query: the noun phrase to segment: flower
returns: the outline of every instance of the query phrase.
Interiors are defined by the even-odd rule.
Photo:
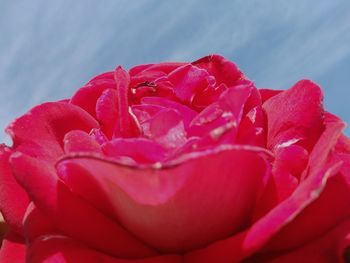
[[[93,78],[73,95],[71,99],[38,105],[12,123],[7,129],[13,141],[13,146],[1,145],[0,174],[0,207],[9,228],[0,253],[1,262],[55,262],[128,262],[137,259],[141,262],[297,262],[343,262],[349,257],[350,229],[350,140],[341,133],[345,125],[338,117],[323,110],[321,89],[309,80],[301,80],[288,90],[257,89],[233,63],[218,55],[211,55],[190,63],[163,63],[136,66],[127,72],[121,67]]]

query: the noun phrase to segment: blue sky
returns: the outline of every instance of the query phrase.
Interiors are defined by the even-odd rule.
[[[320,84],[325,91],[325,108],[341,117],[350,124],[350,0],[326,0],[262,1],[232,0],[212,1],[190,0],[164,1],[140,0],[136,1],[120,0],[91,1],[87,0],[31,1],[0,0],[0,125],[1,131],[13,119],[22,114],[38,103],[57,100],[71,96],[75,90],[96,74],[113,69],[116,65],[120,64],[127,68],[137,64],[165,61],[190,61],[211,53],[219,53],[236,62],[249,78],[255,80],[256,86],[280,89],[286,89],[299,79],[308,78]],[[0,133],[0,140],[9,142],[4,133]]]

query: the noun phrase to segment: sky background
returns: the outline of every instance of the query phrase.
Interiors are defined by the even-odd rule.
[[[80,0],[59,0],[55,1],[39,0],[28,1],[0,0],[0,141],[10,141],[2,131],[14,118],[19,116],[35,105],[47,101],[53,101],[69,97],[94,75],[114,69],[119,64],[127,68],[137,64],[165,61],[192,61],[209,54],[218,53],[236,62],[249,78],[255,81],[257,87],[280,89],[287,89],[297,81],[304,78],[312,79],[323,87],[325,94],[325,108],[350,123],[350,0],[314,0],[272,1],[227,0],[215,1],[193,0],[162,1],[142,0],[133,1],[111,0],[98,1]],[[350,135],[349,128],[345,134]]]

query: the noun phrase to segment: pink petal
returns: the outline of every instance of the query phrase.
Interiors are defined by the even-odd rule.
[[[37,208],[33,202],[32,201],[29,205],[23,220],[24,229],[25,237],[27,244],[32,242],[35,239],[40,236],[48,234],[59,234],[61,233],[53,224],[47,217]]]
[[[325,128],[314,147],[310,154],[308,166],[310,168],[308,173],[304,172],[301,179],[303,180],[305,178],[310,174],[316,173],[319,170],[327,163],[329,155],[332,150],[336,145],[342,132],[345,127],[345,123],[338,119],[339,118],[328,120],[326,117],[325,122]]]
[[[165,108],[165,107],[160,106],[156,105],[145,104],[141,104],[141,105],[131,105],[132,111],[136,117],[139,123],[141,124],[148,120],[158,113],[161,110]]]
[[[244,78],[243,74],[238,68],[235,64],[230,61],[219,55],[211,55],[202,58],[192,63],[194,65],[200,68],[204,69],[211,75],[215,77],[217,84],[225,83],[229,87],[235,85],[237,81],[238,81]]]
[[[96,105],[96,116],[102,127],[103,131],[107,134],[109,138],[111,138],[113,133],[114,127],[117,121],[118,115],[118,101],[117,97],[118,95],[116,89],[107,89],[103,91],[101,95],[98,99]]]
[[[89,134],[97,143],[101,145],[108,141],[108,139],[106,135],[102,132],[100,128],[93,128],[90,132]]]
[[[254,146],[266,147],[266,126],[265,128],[266,123],[265,116],[261,106],[259,105],[250,110],[242,119],[239,125],[236,143],[241,144],[256,145]]]
[[[345,220],[350,218],[350,202],[344,202],[344,200],[350,200],[350,177],[347,181],[342,175],[338,174],[329,179],[323,191],[314,202],[307,207],[286,226],[275,235],[265,247],[263,251],[274,251],[290,249],[294,249],[303,244],[310,242],[316,238],[327,232]]]
[[[182,259],[181,256],[173,255],[165,255],[140,259],[135,259],[131,260],[114,258],[107,254],[104,254],[96,250],[94,250],[65,236],[51,236],[44,236],[36,241],[34,244],[29,247],[28,254],[28,263],[75,263],[79,262],[90,263],[95,263],[99,262],[108,263],[176,263],[182,263]]]
[[[221,108],[219,103],[215,102],[207,107],[196,116],[191,122],[188,131],[189,136],[197,136],[202,137],[204,136],[216,128],[225,124],[233,118],[232,114],[225,114],[224,110]]]
[[[192,101],[196,93],[202,91],[215,81],[211,78],[206,70],[197,67],[190,64],[182,66],[171,72],[167,77],[174,86],[174,90],[177,97],[182,101],[186,103],[191,104]]]
[[[218,102],[219,102],[222,109],[226,112],[231,112],[236,122],[239,123],[241,120],[243,113],[244,108],[246,103],[252,92],[255,88],[254,88],[250,85],[239,85],[241,86],[236,86],[228,89],[223,93],[221,95]]]
[[[185,128],[186,128],[186,130],[190,123],[193,119],[198,113],[195,111],[184,105],[174,101],[169,100],[164,98],[154,97],[146,97],[142,98],[141,103],[144,105],[150,105],[159,106],[176,110],[181,116],[184,122]]]
[[[346,248],[346,242],[350,241],[345,241],[346,237],[350,231],[350,221],[348,220],[338,225],[333,229],[325,233],[311,242],[305,243],[293,250],[289,250],[284,252],[271,254],[267,253],[259,254],[253,257],[245,262],[280,263],[293,263],[298,262],[319,263],[342,262],[348,262],[346,258]]]
[[[230,127],[233,132],[231,138],[227,141],[230,143],[234,143],[237,132],[237,127],[241,120],[243,113],[244,107],[250,95],[253,88],[252,86],[245,86],[241,85],[234,87],[228,89],[220,95],[220,97],[218,101],[210,105],[200,112],[192,121],[190,125],[190,129],[188,131],[189,136],[198,136],[202,137],[209,133],[213,132],[215,138],[215,130],[219,131],[221,137],[221,128],[227,125]],[[222,131],[226,132],[225,127]]]
[[[167,149],[173,149],[178,147],[182,145],[186,142],[186,133],[181,115],[175,110],[169,109],[165,109],[160,111],[155,115],[147,121],[142,124],[143,127],[145,127],[144,132],[145,136],[158,143]]]
[[[136,163],[154,163],[161,160],[165,157],[166,153],[165,149],[160,145],[150,140],[143,138],[130,138],[126,139],[122,138],[118,138],[103,144],[103,150],[105,155],[114,158],[121,157],[126,156],[124,157],[129,157]]]
[[[342,133],[339,138],[337,142],[336,149],[339,152],[343,152],[350,153],[350,139],[344,135]]]
[[[267,89],[259,89],[259,90],[261,97],[263,103],[269,99],[277,95],[282,92],[283,92],[283,90]]]
[[[154,81],[156,79],[160,77],[166,76],[172,71],[181,66],[185,65],[187,63],[177,62],[162,62],[164,63],[155,64],[151,64],[141,65],[134,67],[129,70],[129,73],[131,77],[131,82],[130,86],[133,87],[137,86],[141,83]]]
[[[71,237],[81,241],[92,247],[115,256],[128,257],[138,257],[154,255],[154,251],[143,244],[118,225],[118,223],[107,217],[80,198],[70,192],[62,182],[58,179],[54,169],[42,162],[38,160],[17,152],[11,156],[11,163],[17,179],[27,191],[34,203],[42,213],[46,215],[55,226]]]
[[[118,120],[117,124],[115,128],[113,137],[137,137],[140,133],[136,118],[135,118],[130,114],[128,98],[129,90],[130,77],[126,71],[119,66],[115,71],[114,74],[116,85],[118,105],[118,116],[117,120]]]
[[[77,130],[73,130],[65,134],[64,141],[64,149],[66,153],[77,152],[91,152],[102,153],[101,148],[98,142],[92,137],[85,132],[83,131]]]
[[[3,263],[22,263],[26,262],[25,258],[26,252],[26,247],[22,238],[14,233],[11,233],[11,232],[6,235],[4,240],[3,241],[0,251],[0,262]]]
[[[90,132],[92,128],[99,126],[95,119],[93,119],[87,112],[76,106],[71,104],[54,102],[52,103],[45,103],[35,107],[26,114],[15,120],[6,130],[11,136],[14,144],[14,148],[29,155],[54,163],[58,157],[64,153],[63,148],[63,139],[66,133],[72,130],[80,130]]]
[[[267,187],[264,192],[262,196],[259,200],[257,206],[257,210],[255,213],[254,218],[259,218],[274,207],[284,200],[290,196],[299,185],[299,181],[301,173],[306,169],[308,162],[308,154],[306,150],[302,147],[297,145],[291,145],[289,146],[277,148],[275,155],[275,159],[273,164],[272,175],[269,180]]]
[[[291,196],[272,210],[265,216],[256,222],[247,230],[225,240],[219,241],[211,245],[206,248],[191,252],[186,257],[189,262],[193,263],[218,260],[223,263],[230,262],[239,262],[248,257],[261,250],[271,239],[282,231],[287,231],[291,234],[292,230],[288,231],[289,225],[294,222],[295,218],[299,217],[303,218],[303,212],[309,214],[317,204],[319,198],[324,192],[328,191],[327,188],[333,188],[333,182],[338,180],[339,177],[333,177],[340,169],[341,163],[339,162],[324,169],[315,175],[311,176],[301,185],[297,189]],[[312,238],[313,234],[327,230],[330,225],[322,224],[320,228],[314,228],[315,220],[306,221],[306,223],[313,222],[313,226],[308,229],[299,226],[296,231],[294,227],[294,237],[301,236],[301,241],[305,238]],[[334,216],[330,220],[326,218],[324,222],[331,223],[333,227],[341,219]],[[282,246],[291,244],[285,243],[278,243]],[[303,219],[296,224],[304,224]],[[284,236],[286,242],[290,236]],[[347,198],[342,195],[338,198]],[[317,223],[319,220],[316,214],[313,215],[317,217]],[[334,200],[329,203],[334,204]],[[322,207],[322,202],[318,207]],[[296,240],[291,237],[293,242]],[[327,209],[323,211],[328,213]],[[349,213],[348,211],[343,213]]]
[[[293,140],[299,140],[298,144],[302,144],[308,150],[310,150],[321,134],[324,128],[323,123],[323,112],[322,101],[323,97],[321,89],[314,83],[308,80],[302,80],[295,84],[292,88],[277,95],[264,102],[263,107],[266,113],[268,126],[267,145],[270,149],[278,145]]]
[[[109,200],[106,197],[102,189],[97,187],[95,181],[91,179],[91,175],[88,175],[89,171],[88,171],[83,167],[74,163],[70,163],[64,166],[60,165],[57,168],[58,176],[69,185],[69,189],[76,194],[79,194],[81,198],[90,204],[105,215],[117,221],[113,212],[113,207]],[[68,176],[68,175],[72,173],[76,174],[73,178]],[[51,234],[56,232],[45,232],[41,234]]]
[[[211,104],[218,100],[220,96],[227,88],[226,84],[222,83],[221,84],[215,87],[213,86],[209,86],[200,93],[196,94],[193,101],[193,106],[201,110]]]
[[[22,221],[26,210],[29,203],[29,199],[27,193],[18,184],[13,176],[8,160],[12,152],[13,151],[4,145],[0,145],[0,210],[11,230],[15,232],[20,235],[23,235],[23,228]]]
[[[123,166],[106,160],[86,157],[77,158],[73,157],[64,161],[60,165],[66,165],[72,162],[85,168],[96,183],[96,187],[103,190],[113,206],[115,215],[122,222],[123,226],[147,243],[163,251],[174,251],[178,252],[205,245],[236,231],[246,224],[251,212],[252,205],[255,201],[257,191],[265,174],[266,164],[260,156],[262,149],[251,147],[238,147],[230,146],[204,152],[199,152],[190,154],[162,169],[157,165],[152,168],[137,169]],[[66,178],[72,178],[78,174],[66,174]],[[69,186],[69,180],[63,178]],[[254,167],[250,166],[254,162]]]
[[[86,111],[96,118],[96,103],[99,97],[100,97],[104,90],[112,88],[115,88],[115,84],[114,80],[96,80],[79,89],[72,97],[70,100],[70,103],[78,106]]]

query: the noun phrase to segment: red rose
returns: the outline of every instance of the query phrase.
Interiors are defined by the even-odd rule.
[[[239,70],[233,63],[216,54],[191,63],[163,63],[136,66],[127,72],[120,67],[115,70],[95,77],[75,93],[71,99],[39,105],[12,123],[7,129],[13,140],[13,147],[1,145],[0,174],[0,201],[1,211],[9,227],[0,252],[1,262],[62,262],[187,262],[345,262],[350,256],[350,140],[341,134],[345,124],[337,117],[323,110],[321,89],[312,81],[302,80],[286,91],[258,89]]]

